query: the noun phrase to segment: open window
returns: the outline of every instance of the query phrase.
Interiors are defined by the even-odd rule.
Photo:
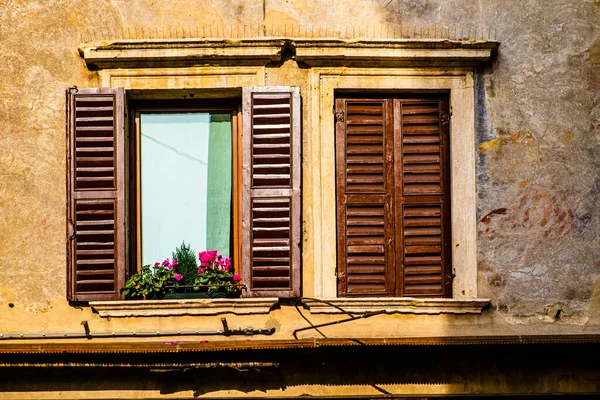
[[[291,297],[300,295],[300,96],[298,87],[245,87],[241,101],[236,106],[222,106],[215,102],[192,108],[138,108],[130,114],[134,121],[132,141],[125,141],[125,92],[122,88],[72,89],[67,92],[68,158],[68,299],[72,301],[113,300],[121,298],[120,290],[124,285],[126,272],[165,257],[183,240],[192,244],[196,250],[213,249],[232,256],[235,270],[241,273],[249,297]],[[127,219],[130,223],[129,235],[126,229]],[[135,155],[127,160],[126,153]],[[136,256],[127,258],[128,252]]]

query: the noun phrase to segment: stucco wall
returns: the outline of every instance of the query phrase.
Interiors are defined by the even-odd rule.
[[[537,332],[542,322],[545,332],[595,330],[600,306],[598,292],[590,304],[594,284],[600,293],[600,229],[599,78],[598,2],[565,0],[517,2],[489,1],[361,1],[269,1],[259,2],[214,0],[210,2],[131,0],[65,1],[5,0],[0,7],[0,118],[2,130],[0,137],[0,276],[0,332],[79,331],[81,320],[89,320],[96,330],[155,329],[159,327],[219,327],[218,317],[185,317],[109,320],[101,319],[87,308],[73,308],[65,301],[65,185],[65,142],[64,91],[69,86],[91,87],[100,85],[97,73],[87,69],[76,48],[86,38],[136,36],[136,28],[157,32],[198,27],[272,24],[309,27],[314,32],[334,24],[378,27],[447,26],[457,30],[480,27],[492,32],[502,46],[492,65],[476,72],[476,130],[478,149],[478,287],[480,297],[491,297],[493,306],[481,316],[382,316],[377,323],[356,324],[351,328],[331,328],[330,333],[363,336],[456,334],[485,327],[486,332]],[[277,338],[290,338],[291,327],[303,324],[292,309],[283,308],[261,317],[232,317],[234,326],[277,326]],[[298,85],[307,90],[308,72],[289,61],[282,67],[270,66],[266,75],[266,84]],[[305,134],[310,134],[310,126],[305,122]],[[554,318],[559,307],[562,311],[559,318]]]

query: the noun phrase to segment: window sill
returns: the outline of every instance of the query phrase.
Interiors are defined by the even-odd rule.
[[[203,299],[169,300],[141,300],[119,301],[97,301],[89,303],[93,310],[98,313],[102,317],[141,317],[174,316],[219,315],[219,314],[230,313],[238,315],[261,314],[268,314],[273,307],[278,303],[278,298],[245,298],[243,299]]]
[[[350,313],[364,313],[382,311],[389,313],[424,314],[480,314],[485,307],[490,304],[490,299],[477,298],[473,299],[417,298],[413,298],[405,297],[403,298],[349,298],[323,299],[326,301]],[[330,305],[314,300],[303,300],[303,302],[309,309],[312,314],[336,314],[343,312]]]

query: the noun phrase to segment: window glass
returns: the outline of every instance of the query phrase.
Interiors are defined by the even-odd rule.
[[[150,264],[171,256],[172,251],[183,241],[191,244],[191,248],[197,252],[205,250],[217,250],[225,256],[230,256],[231,239],[232,163],[232,114],[197,113],[142,113],[140,117],[141,235],[142,264]]]

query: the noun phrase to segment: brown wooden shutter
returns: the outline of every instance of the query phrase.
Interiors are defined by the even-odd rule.
[[[338,291],[340,296],[390,296],[394,294],[394,234],[393,201],[394,186],[393,175],[393,133],[392,102],[387,100],[336,99],[337,202],[338,236]]]
[[[450,211],[448,142],[449,114],[447,97],[426,99],[396,99],[394,104],[396,119],[396,131],[399,135],[401,162],[396,165],[400,173],[401,189],[397,191],[396,204],[396,225],[401,229],[401,239],[397,255],[398,263],[402,265],[401,278],[398,283],[402,296],[451,297],[450,246]]]
[[[301,170],[301,121],[300,92],[298,87],[247,87],[243,89],[242,212],[242,271],[243,281],[247,286],[246,297],[296,297],[300,295],[300,248],[301,214],[300,186]]]
[[[67,296],[69,301],[113,300],[120,298],[120,288],[124,287],[125,257],[124,244],[125,240],[124,155],[124,92],[122,88],[83,89],[72,88],[67,91],[67,113],[68,155],[67,159],[68,191],[67,209],[68,215],[68,271]]]

